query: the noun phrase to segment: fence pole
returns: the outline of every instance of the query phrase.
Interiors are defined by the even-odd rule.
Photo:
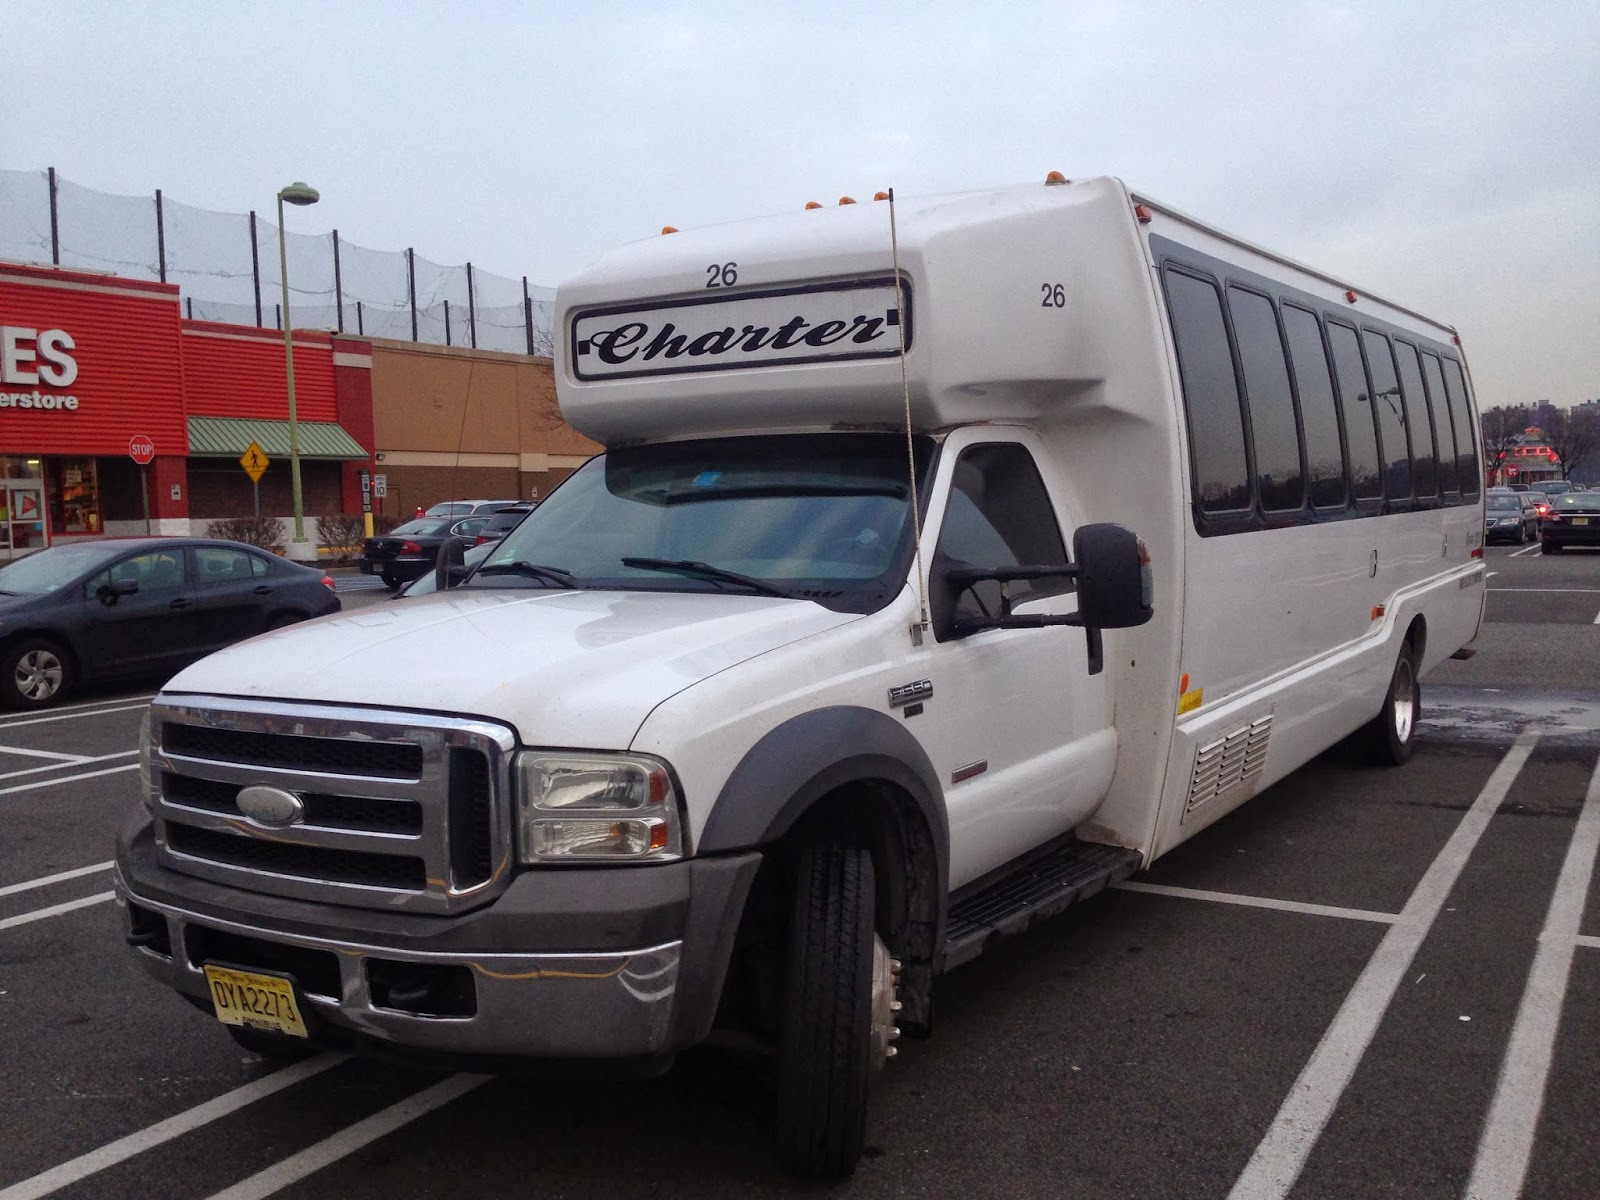
[[[280,303],[274,303],[275,323],[275,328],[282,331],[282,308]]]
[[[523,275],[522,279],[527,352],[531,357],[534,353],[534,341],[531,298],[527,277]]]
[[[444,313],[444,320],[446,343],[447,347],[452,346],[450,312],[450,307],[448,299],[443,301]]]
[[[255,211],[251,210],[249,214],[249,229],[252,260],[253,286],[255,301],[256,324],[258,328],[263,326],[263,319],[260,289],[260,275],[257,232],[256,224],[257,220]]]
[[[56,267],[60,265],[57,176],[54,166],[48,168],[48,192],[51,235],[52,262]]]
[[[193,307],[193,297],[186,297],[187,318],[191,320],[194,320]]]
[[[332,234],[333,258],[335,278],[337,314],[337,328],[340,333],[344,332],[344,316],[339,235],[337,229],[333,229]]]
[[[364,336],[364,326],[363,307],[362,303],[359,299],[356,303],[356,310],[359,336]]]
[[[414,248],[408,248],[406,252],[408,271],[408,296],[410,305],[413,342],[418,342],[418,319],[416,303]]]
[[[469,261],[466,265],[467,284],[469,307],[469,338],[471,347],[477,349],[475,314],[475,302],[473,268]]]
[[[167,279],[165,249],[163,201],[162,191],[158,188],[155,192],[155,202],[158,243],[158,259],[159,281],[165,283]]]

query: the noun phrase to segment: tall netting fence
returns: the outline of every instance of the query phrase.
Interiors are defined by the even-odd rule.
[[[282,329],[283,279],[275,211],[232,215],[193,207],[162,196],[134,197],[102,193],[64,180],[53,171],[0,170],[0,260],[56,265],[178,284],[187,317]],[[342,239],[336,230],[322,235],[285,233],[282,251],[289,281],[290,320],[296,327],[334,330],[361,335],[549,356],[553,350],[554,290],[465,265],[438,265],[410,251],[377,251]]]

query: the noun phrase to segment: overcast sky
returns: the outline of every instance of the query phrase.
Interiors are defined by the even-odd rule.
[[[685,229],[895,187],[903,196],[1041,179],[1052,168],[1076,178],[1111,173],[1167,203],[1460,328],[1483,406],[1545,400],[1567,405],[1600,395],[1600,7],[1596,0],[1464,2],[1134,4],[1065,0],[1048,3],[670,3],[102,4],[0,0],[0,168],[56,170],[82,186],[235,212],[270,211],[278,187],[304,178],[324,199],[285,223],[307,233],[337,228],[346,240],[553,285],[615,244],[654,234],[667,222]]]

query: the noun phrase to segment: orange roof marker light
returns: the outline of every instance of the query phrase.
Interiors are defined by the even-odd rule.
[[[1051,170],[1047,175],[1045,179],[1045,185],[1050,186],[1063,185],[1072,182],[1060,172],[1056,170]]]
[[[810,210],[819,209],[823,207],[818,201],[808,201],[805,205],[805,210],[809,211]]]
[[[857,202],[850,196],[841,196],[838,202],[839,206],[848,205],[852,205]]]
[[[1357,302],[1357,294],[1352,290],[1346,290],[1344,297],[1348,303],[1353,304]]]
[[[874,194],[873,199],[875,201],[880,201],[889,200],[891,197],[889,192],[885,191],[879,191]]]
[[[663,235],[675,233],[679,231],[676,227],[668,225],[662,227],[661,234]]]
[[[1152,214],[1149,208],[1143,203],[1139,203],[1134,206],[1135,216],[1139,223],[1144,224],[1149,224],[1152,220]]]

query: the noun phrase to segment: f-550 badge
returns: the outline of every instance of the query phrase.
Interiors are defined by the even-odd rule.
[[[890,688],[888,693],[890,707],[901,707],[932,698],[933,686],[931,680],[925,679]]]

